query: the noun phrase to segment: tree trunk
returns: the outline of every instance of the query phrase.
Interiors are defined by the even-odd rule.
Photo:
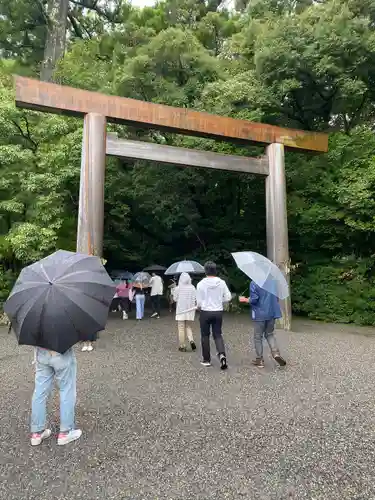
[[[48,5],[48,19],[47,32],[44,55],[44,59],[42,65],[40,79],[43,81],[52,81],[54,71],[58,62],[62,57],[65,50],[69,0],[49,0]]]

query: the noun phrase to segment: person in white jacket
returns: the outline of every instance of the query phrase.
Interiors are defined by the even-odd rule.
[[[224,342],[222,335],[222,323],[224,303],[231,301],[231,294],[225,281],[217,277],[217,268],[215,262],[206,262],[205,268],[206,277],[197,284],[197,307],[201,310],[200,319],[202,354],[203,359],[201,363],[204,366],[211,366],[210,343],[210,339],[211,329],[215,343],[221,367],[224,371],[227,367],[227,362]]]
[[[191,325],[195,318],[196,304],[196,289],[192,284],[190,274],[183,272],[179,279],[178,286],[174,288],[173,293],[174,300],[176,303],[176,320],[178,325],[179,345],[179,351],[186,352],[186,336],[190,344],[192,350],[196,351],[196,345],[194,341]]]

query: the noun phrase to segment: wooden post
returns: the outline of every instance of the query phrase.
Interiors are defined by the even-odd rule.
[[[267,246],[268,258],[276,264],[284,274],[290,285],[290,263],[288,241],[287,208],[286,201],[286,185],[284,155],[284,147],[282,144],[272,143],[267,148],[267,154],[269,162],[269,174],[266,180],[266,207],[267,229]],[[282,326],[285,330],[291,330],[291,298],[289,297],[281,302],[282,311],[283,315]]]
[[[102,257],[103,247],[104,215],[104,186],[105,170],[106,148],[106,117],[102,115],[94,113],[88,113],[84,118],[84,129],[83,133],[81,167],[77,240],[77,252],[95,255]]]

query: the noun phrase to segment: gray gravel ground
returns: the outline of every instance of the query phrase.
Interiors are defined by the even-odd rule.
[[[12,500],[129,499],[133,500],[254,499],[375,500],[375,407],[374,396],[375,370],[375,331],[358,329],[355,336],[350,329],[309,323],[297,323],[297,333],[278,333],[280,345],[289,363],[286,369],[278,369],[268,357],[263,371],[250,366],[251,355],[249,345],[250,327],[247,316],[227,316],[225,326],[230,369],[221,373],[217,363],[210,369],[201,367],[199,353],[178,353],[175,323],[169,318],[138,323],[112,319],[93,353],[77,353],[79,364],[79,398],[77,408],[77,423],[85,431],[82,440],[67,447],[57,447],[54,439],[37,448],[31,448],[27,439],[30,400],[33,384],[32,351],[27,347],[18,348],[13,337],[0,329],[0,499]],[[51,423],[55,431],[58,421],[57,397],[53,398],[50,409]]]

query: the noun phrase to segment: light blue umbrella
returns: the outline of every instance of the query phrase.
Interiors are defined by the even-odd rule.
[[[245,274],[261,288],[276,296],[280,299],[286,299],[289,295],[289,287],[285,277],[278,267],[267,258],[262,255],[255,252],[248,251],[246,252],[241,252],[231,253],[239,269]]]

